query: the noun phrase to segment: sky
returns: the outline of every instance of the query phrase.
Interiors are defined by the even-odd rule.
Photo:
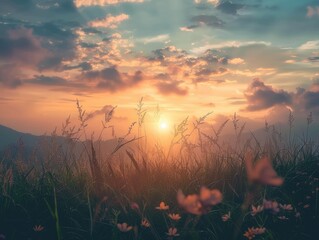
[[[168,125],[176,124],[186,117],[195,118],[213,112],[208,120],[215,123],[231,117],[235,112],[242,120],[251,124],[267,121],[274,123],[286,120],[288,114],[291,110],[297,118],[305,119],[311,111],[315,121],[319,114],[319,0],[104,0],[0,0],[0,124],[22,131],[37,134],[51,132],[55,127],[60,128],[63,121],[70,115],[73,122],[77,119],[76,99],[80,102],[89,117],[91,130],[100,129],[104,113],[117,106],[112,121],[123,133],[136,119],[136,106],[142,97],[145,108],[149,112],[147,121],[151,121],[159,107],[162,120]]]

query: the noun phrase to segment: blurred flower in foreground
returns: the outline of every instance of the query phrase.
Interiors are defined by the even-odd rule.
[[[248,153],[245,158],[245,162],[247,175],[249,181],[252,182],[257,182],[265,185],[278,186],[282,185],[283,183],[283,178],[279,177],[273,168],[270,160],[268,157],[264,157],[261,159],[253,166],[253,157],[251,153]]]
[[[248,230],[242,235],[244,236],[250,240],[254,238],[256,235],[260,235],[264,233],[265,233],[266,229],[262,227],[254,228],[253,226],[252,228],[248,228]]]
[[[193,194],[186,197],[185,196],[181,190],[178,190],[177,196],[177,200],[180,206],[184,208],[187,212],[197,215],[205,214],[206,213],[210,210],[211,206],[213,206],[219,204],[222,200],[222,193],[218,190],[215,189],[211,190],[205,187],[202,187],[200,191],[200,195]]]
[[[181,218],[182,217],[178,214],[168,214],[169,218],[175,221],[179,221]]]
[[[166,233],[168,236],[173,237],[179,236],[178,232],[177,234],[177,229],[175,228],[169,228],[168,231],[168,233]]]
[[[44,227],[40,225],[35,225],[33,228],[34,231],[36,232],[40,232],[44,230]]]
[[[0,240],[5,240],[6,239],[5,235],[1,234],[0,235]]]
[[[229,211],[228,213],[223,215],[222,217],[222,221],[225,222],[229,220],[231,216],[231,215]]]
[[[123,224],[118,223],[117,226],[118,229],[122,232],[127,232],[131,230],[132,230],[133,227],[132,226],[128,226],[128,224],[126,223],[121,223]]]
[[[166,205],[165,202],[160,202],[159,206],[157,207],[156,208],[156,209],[161,210],[168,210],[169,209],[169,205]]]
[[[142,226],[146,228],[149,228],[151,226],[150,222],[146,219],[143,219],[141,223],[141,227]]]
[[[252,207],[251,215],[254,216],[263,211],[264,207],[260,205],[259,205],[256,207],[252,205],[251,209]]]

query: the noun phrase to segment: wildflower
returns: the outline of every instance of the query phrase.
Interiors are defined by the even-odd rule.
[[[265,157],[260,160],[253,167],[253,158],[251,154],[248,154],[245,158],[245,162],[248,180],[251,182],[257,182],[266,185],[278,186],[282,185],[283,181],[283,179],[277,175],[271,164],[269,157]]]
[[[205,187],[202,187],[200,191],[200,195],[192,194],[194,195],[188,195],[186,198],[185,196],[181,190],[178,191],[177,196],[177,200],[180,206],[181,206],[188,212],[196,215],[200,215],[206,213],[210,210],[210,207],[220,203],[222,200],[222,194],[219,190],[213,189],[215,190],[211,190]]]
[[[169,206],[164,203],[166,202],[160,202],[160,204],[157,208],[156,206],[156,209],[160,210],[164,210],[162,211],[167,210],[169,209]]]
[[[256,235],[260,235],[265,233],[266,229],[267,228],[261,227],[256,227],[258,228],[253,228],[253,230],[255,234]]]
[[[143,219],[141,223],[141,227],[142,226],[146,228],[149,228],[151,226],[150,222],[146,219]]]
[[[211,190],[205,187],[201,187],[200,194],[200,199],[204,206],[205,205],[215,205],[219,204],[222,200],[222,194],[219,190],[215,189]]]
[[[275,214],[279,212],[280,211],[278,202],[269,200],[268,202],[268,200],[264,200],[263,205],[263,206],[265,210],[269,210],[273,213]]]
[[[296,212],[295,217],[298,218],[301,216],[300,212]]]
[[[231,216],[231,215],[229,211],[228,213],[223,215],[222,217],[222,221],[225,222],[229,220]]]
[[[168,214],[169,218],[175,221],[179,221],[181,218],[182,217],[178,214]]]
[[[256,227],[258,228],[251,227],[253,228],[248,228],[248,230],[244,233],[243,237],[244,236],[250,240],[254,238],[256,235],[260,235],[264,233],[265,233],[266,229],[263,227]]]
[[[5,235],[1,234],[0,235],[0,240],[5,240],[6,239]]]
[[[304,205],[303,208],[305,208],[305,209],[310,207],[310,205],[308,204]]]
[[[293,209],[292,205],[290,204],[282,204],[284,205],[280,204],[279,203],[280,208],[282,208],[284,210],[288,211],[292,211]]]
[[[140,211],[140,207],[139,206],[136,202],[132,202],[131,205],[131,209],[139,212]]]
[[[165,234],[169,235],[167,236],[174,237],[181,235],[177,233],[177,229],[175,228],[169,228],[168,231],[169,232]]]
[[[248,228],[248,230],[242,235],[244,236],[250,240],[252,240],[255,236],[255,235],[252,229],[254,228]]]
[[[44,227],[40,225],[35,225],[33,228],[34,231],[37,232],[42,232],[44,229]]]
[[[122,232],[127,232],[131,230],[132,230],[133,227],[128,225],[127,223],[121,223],[123,224],[118,223],[117,226],[118,229]]]
[[[252,205],[251,209],[252,207],[251,215],[254,216],[263,211],[264,209],[264,207],[260,205],[259,205],[256,207]]]

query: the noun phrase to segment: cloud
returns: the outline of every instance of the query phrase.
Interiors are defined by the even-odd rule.
[[[189,32],[193,32],[193,29],[189,27],[180,27],[179,29],[182,31]]]
[[[233,3],[229,1],[224,1],[222,2],[217,4],[216,7],[216,8],[224,13],[233,15],[237,15],[238,11],[244,7],[244,5],[240,4]],[[216,1],[212,1],[215,3],[216,3]]]
[[[188,94],[188,90],[185,88],[181,88],[180,85],[183,82],[181,81],[161,81],[155,85],[157,88],[159,93],[163,94],[164,95],[170,95],[172,94],[179,95],[183,96]]]
[[[128,19],[129,19],[129,15],[125,14],[122,13],[122,14],[116,16],[108,15],[105,18],[92,21],[88,23],[89,26],[94,27],[110,28],[113,29],[117,28],[120,23]]]
[[[2,64],[4,65],[0,65],[0,83],[4,86],[8,88],[15,88],[23,84],[20,78],[21,76],[17,74],[16,66],[13,64]]]
[[[297,92],[295,95],[296,102],[304,108],[308,110],[314,110],[314,109],[318,110],[319,108],[319,79],[315,80],[313,82],[307,90],[303,88],[297,88]]]
[[[103,106],[101,109],[88,113],[86,116],[86,120],[87,120],[91,119],[99,115],[104,115],[112,111],[115,108],[111,105],[107,105]]]
[[[39,75],[40,76],[35,76],[34,79],[27,81],[30,83],[41,85],[53,86],[57,86],[66,85],[67,83],[68,82],[64,79],[60,77],[53,76],[49,76]]]
[[[252,111],[265,110],[277,105],[291,105],[292,103],[292,95],[287,92],[283,90],[278,90],[269,85],[265,85],[264,82],[259,79],[255,78],[252,82],[248,87],[244,93],[245,96],[247,101],[248,105],[245,110]]]
[[[316,56],[312,57],[308,57],[308,60],[311,62],[319,62],[319,56]]]
[[[164,42],[168,41],[170,37],[169,38],[169,34],[160,34],[162,35],[158,35],[153,37],[143,38],[137,41],[141,41],[145,44],[153,43],[158,42]]]
[[[319,40],[314,40],[312,41],[308,41],[300,46],[299,47],[298,49],[303,50],[308,50],[319,49]]]
[[[192,28],[203,26],[201,25],[204,25],[216,28],[222,28],[224,25],[224,21],[223,21],[217,17],[213,15],[198,15],[193,17],[192,17],[191,21],[197,24]]]
[[[33,66],[43,59],[47,54],[46,50],[42,47],[40,41],[33,33],[33,29],[20,28],[22,29],[9,30],[6,35],[0,38],[0,60],[3,60],[8,63],[9,62],[25,66]]]
[[[270,46],[271,44],[270,42],[260,41],[223,41],[223,42],[212,44],[203,45],[203,46],[191,49],[191,52],[198,54],[205,52],[206,50],[213,49],[232,48],[238,48],[248,46],[253,46],[257,45]]]
[[[143,0],[74,0],[75,5],[78,7],[98,6],[114,5],[116,4],[125,3],[141,3],[145,1]]]
[[[114,66],[112,67],[107,67],[101,70],[89,71],[83,74],[82,74],[81,78],[88,81],[94,81],[97,83],[96,86],[99,89],[107,90],[111,92],[115,92],[119,90],[128,88],[133,86],[144,80],[143,73],[140,71],[135,71],[135,73],[131,75],[127,73],[120,73],[117,68]]]
[[[315,7],[309,6],[307,8],[307,17],[312,18],[310,17],[319,16],[319,6]]]
[[[229,58],[228,63],[235,65],[243,64],[246,62],[241,58],[232,58],[234,59],[230,59]]]

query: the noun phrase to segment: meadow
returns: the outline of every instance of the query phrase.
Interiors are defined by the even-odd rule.
[[[151,145],[146,143],[147,136],[143,130],[144,120],[148,113],[141,100],[137,107],[137,118],[135,123],[128,127],[127,135],[114,139],[115,144],[107,154],[102,150],[103,134],[112,130],[112,117],[116,108],[105,114],[102,131],[94,139],[86,133],[87,123],[86,114],[78,101],[79,124],[73,125],[68,118],[63,124],[62,129],[63,143],[54,131],[49,141],[40,143],[33,153],[26,156],[22,150],[16,153],[13,160],[9,152],[0,158],[0,239],[35,240],[98,240],[137,239],[141,240],[162,239],[295,239],[319,239],[319,144],[308,133],[312,131],[312,114],[305,119],[305,133],[301,136],[294,135],[294,118],[292,113],[288,114],[287,123],[287,133],[282,133],[274,126],[266,123],[263,140],[258,140],[253,133],[244,135],[246,126],[234,115],[233,119],[220,123],[219,127],[207,132],[203,128],[210,113],[193,121],[187,118],[175,126],[167,148],[155,143]],[[223,131],[226,125],[233,126],[233,134],[230,141],[223,139]]]

